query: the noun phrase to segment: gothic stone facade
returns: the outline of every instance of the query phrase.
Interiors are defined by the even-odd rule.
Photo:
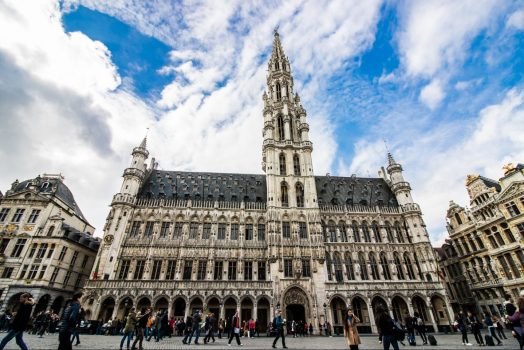
[[[313,171],[312,150],[306,112],[294,90],[290,64],[282,49],[278,33],[275,33],[273,49],[268,65],[267,90],[263,95],[263,127],[262,168],[266,175],[202,173],[157,170],[154,158],[149,168],[144,164],[149,155],[145,140],[133,150],[131,164],[124,172],[121,190],[113,199],[93,277],[86,285],[85,305],[98,319],[121,318],[131,305],[166,309],[176,317],[185,317],[197,308],[211,309],[220,317],[229,317],[238,307],[243,319],[256,318],[264,329],[276,308],[280,307],[288,319],[303,320],[316,324],[326,320],[337,326],[341,325],[343,311],[351,304],[362,321],[362,331],[374,331],[373,310],[379,304],[386,304],[395,318],[403,317],[407,312],[419,311],[431,328],[450,325],[445,290],[437,277],[437,265],[419,207],[412,199],[410,185],[404,180],[402,167],[389,154],[389,165],[378,178],[315,176]]]
[[[465,181],[470,201],[470,207],[466,209],[451,201],[447,214],[449,238],[440,250],[439,264],[446,275],[446,286],[454,309],[468,309],[480,312],[501,313],[505,293],[517,298],[524,285],[524,165],[520,164],[516,166],[509,164],[504,167],[505,171],[504,177],[497,181],[478,175],[469,175]]]
[[[34,311],[53,310],[58,313],[75,290],[82,288],[92,269],[100,242],[93,236],[94,228],[88,223],[74,199],[73,194],[64,183],[61,175],[44,175],[20,182],[16,180],[0,201],[0,303],[2,312],[15,306],[22,292],[30,292],[37,302]]]

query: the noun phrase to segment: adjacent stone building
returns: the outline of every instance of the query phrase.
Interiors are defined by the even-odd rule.
[[[466,186],[470,200],[470,208],[464,208],[451,201],[447,214],[449,238],[439,250],[439,263],[446,278],[446,284],[453,307],[456,311],[463,309],[481,312],[501,313],[504,295],[508,294],[516,298],[524,287],[524,165],[520,164],[516,166],[508,164],[505,168],[504,177],[497,181],[478,175],[469,175],[466,180]]]
[[[131,306],[166,309],[177,318],[185,317],[198,308],[210,309],[222,318],[231,316],[239,307],[242,319],[257,318],[263,332],[276,308],[282,308],[285,318],[313,322],[317,331],[319,322],[329,321],[340,331],[343,313],[350,304],[362,321],[361,332],[375,330],[374,311],[377,305],[385,304],[396,319],[418,310],[430,328],[448,326],[450,317],[445,290],[438,277],[436,258],[431,246],[419,206],[412,200],[410,184],[404,180],[402,166],[389,155],[387,171],[382,169],[378,178],[319,176],[314,174],[307,114],[296,92],[288,58],[284,55],[279,36],[275,33],[273,49],[268,65],[267,88],[263,95],[263,116],[262,174],[236,174],[158,170],[154,159],[146,166],[149,153],[145,140],[133,150],[131,163],[124,172],[121,190],[113,197],[94,271],[85,288],[84,305],[96,319],[122,318]]]
[[[64,183],[61,175],[43,175],[23,182],[15,181],[0,202],[0,299],[1,311],[12,308],[17,302],[21,292],[30,292],[37,302],[34,312],[51,309],[58,313],[73,292],[82,288],[90,273],[100,244],[98,239],[93,237],[94,228],[86,220],[69,189]]]

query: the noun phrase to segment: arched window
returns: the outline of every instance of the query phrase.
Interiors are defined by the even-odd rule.
[[[395,253],[394,256],[394,261],[396,268],[397,274],[397,278],[400,280],[404,280],[405,278],[401,263],[400,259],[397,253]]]
[[[399,222],[397,220],[394,225],[397,238],[397,239],[399,243],[404,243],[404,239],[401,226]]]
[[[277,82],[276,85],[276,99],[277,101],[281,101],[282,97],[281,86],[279,82]]]
[[[274,66],[275,70],[279,70],[279,62],[277,61],[276,60]]]
[[[280,114],[277,119],[277,125],[278,139],[279,141],[283,141],[285,138],[284,123],[283,118]]]
[[[324,242],[328,242],[328,238],[327,227],[324,221],[321,221],[321,225],[324,241]]]
[[[54,225],[53,225],[49,227],[47,234],[47,236],[51,236],[53,234],[55,227]]]
[[[379,280],[380,279],[377,262],[374,254],[370,252],[369,256],[370,266],[372,278],[375,280]]]
[[[462,223],[462,221],[459,214],[457,213],[454,214],[455,218],[456,222],[457,220],[458,225],[461,225]]]
[[[365,243],[366,242],[371,242],[370,231],[369,233],[369,228],[366,221],[365,220],[362,224],[362,229]]]
[[[382,242],[382,240],[380,232],[379,227],[376,221],[373,221],[372,225],[372,229],[374,237],[376,242]]]
[[[297,183],[296,186],[295,191],[296,189],[296,197],[297,207],[304,207],[304,191],[303,187],[301,183]]]
[[[285,153],[280,153],[279,158],[279,167],[281,177],[286,175],[286,158],[284,154]]]
[[[288,187],[286,183],[282,181],[281,186],[281,202],[283,207],[288,207],[289,203],[288,198]]]
[[[293,159],[294,175],[299,176],[301,175],[300,166],[300,162],[298,154],[294,154]]]
[[[345,255],[346,274],[348,280],[355,280],[354,266],[353,263],[350,252],[346,252]]]
[[[293,116],[290,116],[289,119],[289,127],[290,137],[291,141],[294,141],[294,129]]]
[[[334,255],[334,262],[335,274],[335,278],[337,282],[343,282],[343,277],[342,264],[341,257],[339,252],[335,252]]]
[[[325,254],[325,258],[327,270],[328,276],[328,280],[332,280],[332,264],[330,255],[328,251],[326,251]]]
[[[352,229],[354,237],[354,242],[361,242],[361,239],[358,224],[356,221],[353,221],[352,224]]]
[[[359,262],[361,279],[363,280],[367,280],[369,279],[367,267],[364,255],[361,251],[359,254]]]
[[[386,255],[383,251],[380,255],[380,261],[382,268],[384,276],[384,279],[389,280],[391,280],[391,274],[389,268],[389,266],[387,260]]]
[[[385,223],[385,225],[386,235],[389,243],[394,243],[394,241],[393,232],[390,224],[387,220]]]
[[[338,225],[340,233],[342,243],[343,242],[348,242],[348,241],[345,222],[344,221],[340,221]]]
[[[329,221],[328,225],[328,229],[330,237],[330,242],[337,242],[337,238],[335,222],[333,221]]]
[[[408,275],[408,277],[410,280],[414,280],[415,278],[415,276],[411,260],[407,252],[404,255],[404,263],[405,263]]]
[[[418,273],[420,280],[424,280],[422,271],[416,254],[414,255],[415,265],[417,268]]]

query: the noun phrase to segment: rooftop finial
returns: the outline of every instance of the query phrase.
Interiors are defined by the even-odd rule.
[[[277,36],[279,35],[278,31],[279,27],[279,25],[277,24],[274,29],[274,35]]]
[[[146,134],[140,145],[141,148],[146,148],[147,142],[148,130],[149,132],[149,128],[150,127],[146,128]]]

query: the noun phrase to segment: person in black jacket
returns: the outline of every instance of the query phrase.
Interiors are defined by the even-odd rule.
[[[376,317],[375,321],[379,332],[382,336],[383,349],[387,350],[392,346],[394,350],[399,350],[397,339],[395,335],[394,328],[394,321],[390,316],[387,311],[383,306],[379,305],[376,309]]]
[[[471,328],[471,330],[479,346],[484,346],[484,342],[482,337],[481,332],[482,325],[477,317],[470,311],[466,312],[468,313],[467,321]]]
[[[231,343],[234,336],[236,339],[236,341],[239,346],[242,346],[242,344],[239,337],[241,326],[240,322],[239,313],[237,309],[235,313],[232,317],[231,320],[231,331],[228,343],[229,347]]]
[[[136,350],[136,344],[138,343],[139,347],[139,350],[143,350],[143,345],[142,345],[144,337],[144,334],[151,311],[149,308],[142,308],[141,313],[139,317],[135,327],[135,331],[136,337],[133,343],[131,348],[132,350]]]
[[[198,340],[200,336],[200,323],[202,320],[202,314],[200,310],[197,310],[193,316],[192,321],[192,331],[188,339],[187,340],[187,344],[191,344],[191,342],[193,335],[195,335],[195,339],[194,344],[199,344]],[[186,343],[186,339],[185,337],[183,343]]]
[[[273,342],[272,347],[276,349],[276,344],[279,338],[281,337],[282,341],[282,346],[283,348],[287,348],[285,344],[285,333],[284,329],[285,325],[285,320],[282,319],[281,312],[280,310],[277,310],[276,314],[273,320],[273,326],[277,334]]]
[[[16,342],[19,347],[23,350],[27,350],[28,349],[26,345],[23,340],[23,333],[27,326],[30,320],[33,305],[35,304],[34,300],[29,293],[23,293],[20,297],[19,302],[20,304],[10,328],[9,332],[7,334],[2,340],[0,344],[0,350],[4,349],[5,345],[14,338],[16,338]]]
[[[205,328],[206,334],[204,340],[204,345],[212,339],[214,344],[215,340],[214,335],[214,325],[216,321],[216,317],[215,319],[214,314],[213,312],[209,313],[205,320]]]
[[[69,304],[64,311],[60,320],[59,327],[59,343],[58,350],[72,350],[72,345],[71,338],[72,332],[77,325],[79,321],[80,311],[81,307],[79,301],[83,294],[80,291],[74,294],[72,299]]]

